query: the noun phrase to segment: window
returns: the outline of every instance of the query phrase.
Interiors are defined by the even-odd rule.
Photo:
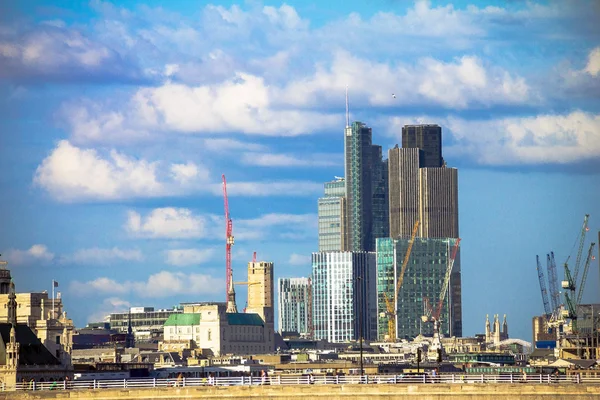
[[[210,341],[212,340],[212,334],[211,329],[208,329],[207,336],[208,336],[207,340]]]
[[[61,340],[60,336],[56,336],[55,338],[56,344],[60,344],[61,341],[60,338]]]

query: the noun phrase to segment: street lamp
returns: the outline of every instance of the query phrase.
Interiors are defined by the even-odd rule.
[[[362,301],[363,297],[362,288],[362,278],[363,277],[359,276],[355,278],[358,283],[358,292],[357,290],[358,297],[357,301],[358,307],[359,329],[359,339],[360,353],[359,357],[360,377],[360,384],[363,380],[363,329],[362,306]]]

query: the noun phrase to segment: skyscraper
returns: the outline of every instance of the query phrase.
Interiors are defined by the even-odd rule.
[[[312,323],[311,319],[312,305],[311,281],[310,278],[279,278],[278,283],[278,306],[279,313],[278,324],[280,332],[296,332],[302,335],[308,335],[311,331],[310,327]]]
[[[259,262],[248,262],[248,305],[246,308],[246,313],[256,313],[264,320],[265,324],[268,328],[268,332],[272,335],[274,331],[274,310],[273,301],[274,293],[273,270],[274,263],[261,261]],[[270,344],[274,346],[274,337],[269,337]]]
[[[351,126],[347,126],[345,130],[345,162],[347,226],[347,246],[349,251],[375,251],[375,238],[379,235],[388,236],[389,226],[388,218],[389,208],[385,206],[387,202],[387,164],[382,159],[381,147],[372,144],[372,130],[361,122],[354,122]]]
[[[434,238],[458,238],[459,234],[458,219],[458,171],[454,168],[447,168],[445,164],[440,167],[423,167],[426,163],[426,150],[417,148],[400,148],[396,147],[388,151],[389,167],[389,218],[390,238],[409,238],[411,234],[414,223],[420,221],[418,236]],[[441,153],[438,159],[442,160]],[[424,127],[432,127],[431,124]]]
[[[402,129],[402,148],[418,148],[424,151],[421,167],[426,168],[435,168],[442,167],[444,161],[442,155],[442,136],[441,127],[437,125],[405,125]]]
[[[314,335],[315,339],[323,339],[332,342],[345,342],[359,339],[362,321],[363,339],[368,340],[374,340],[377,334],[376,273],[375,252],[319,252],[312,254],[313,322]]]
[[[420,334],[432,335],[434,326],[430,323],[422,323],[421,318],[425,312],[425,299],[436,308],[453,248],[456,242],[454,238],[417,238],[414,243],[403,279],[403,283],[398,294],[398,301],[394,305],[396,312],[396,334],[399,339],[413,338]],[[388,331],[388,321],[389,315],[386,308],[384,294],[393,302],[398,278],[410,239],[396,239],[384,238],[377,241],[377,252],[378,340],[384,340]],[[440,332],[447,336],[462,336],[462,312],[460,292],[452,289],[461,286],[455,281],[460,280],[459,251],[457,253],[445,299],[440,314],[441,325]]]
[[[324,197],[318,199],[318,229],[319,251],[344,251],[347,249],[346,240],[346,197],[345,182],[344,178],[335,177],[337,179],[324,183]]]

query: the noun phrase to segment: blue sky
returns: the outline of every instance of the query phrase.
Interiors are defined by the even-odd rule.
[[[246,263],[257,250],[259,258],[275,262],[276,276],[307,276],[310,272],[310,253],[317,250],[316,206],[323,182],[343,173],[344,87],[349,84],[351,117],[373,127],[373,141],[388,149],[398,142],[402,124],[435,122],[443,127],[445,160],[459,169],[460,223],[465,335],[483,331],[486,314],[508,314],[511,335],[531,340],[530,317],[543,311],[535,267],[535,255],[555,251],[559,265],[568,257],[585,213],[591,214],[589,242],[600,229],[600,9],[598,2],[352,1],[310,2],[217,2],[175,1],[71,2],[28,0],[0,4],[0,185],[0,251],[9,262],[19,291],[49,290],[52,279],[57,279],[68,311],[79,326],[130,305],[171,306],[181,301],[224,300],[224,228],[220,175],[227,174],[234,233],[233,267],[236,280],[245,280]],[[583,300],[600,301],[598,264],[593,264]],[[239,304],[243,308],[245,290],[238,288]]]

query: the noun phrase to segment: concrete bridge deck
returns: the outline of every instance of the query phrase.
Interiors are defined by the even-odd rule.
[[[221,387],[217,386],[197,387],[181,387],[134,389],[115,389],[60,391],[24,391],[0,393],[0,399],[14,400],[19,399],[78,399],[98,400],[119,399],[126,400],[201,399],[249,399],[294,400],[305,399],[342,400],[342,399],[439,400],[450,398],[454,400],[489,400],[512,399],[543,400],[567,399],[572,400],[600,400],[600,385],[582,384],[439,384],[432,385],[424,384],[315,385],[279,386],[243,386]]]

